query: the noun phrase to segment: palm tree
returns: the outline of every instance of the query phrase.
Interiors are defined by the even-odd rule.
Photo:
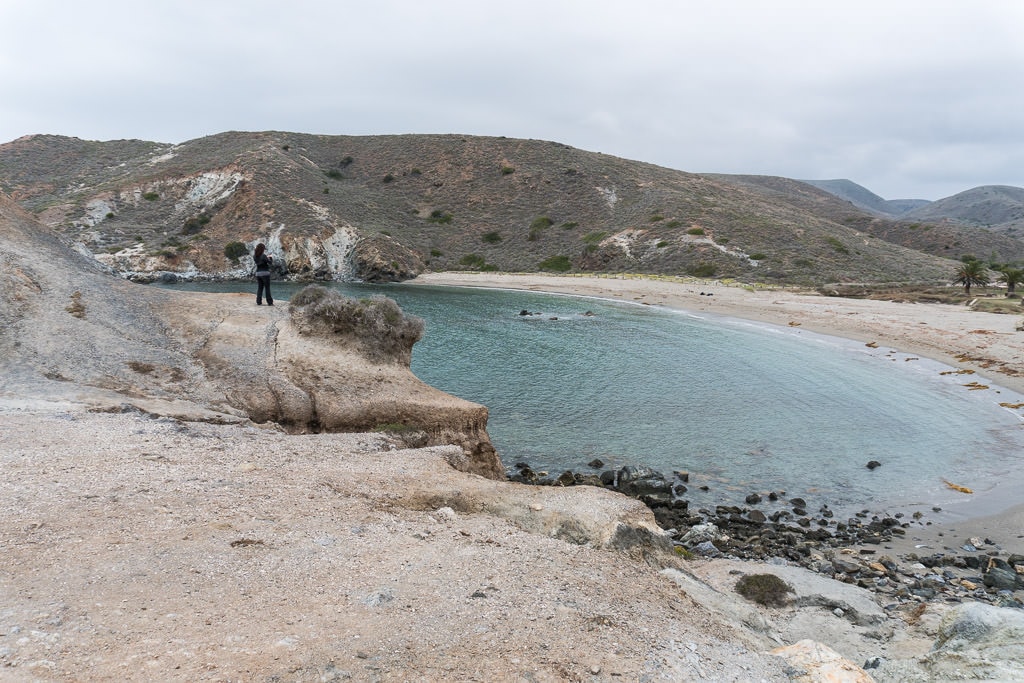
[[[976,260],[971,260],[963,263],[959,266],[956,272],[956,277],[953,281],[954,284],[961,284],[964,286],[965,294],[970,295],[970,289],[972,285],[986,286],[989,282],[989,274],[981,262]]]
[[[1004,282],[1007,286],[1007,297],[1012,297],[1015,293],[1015,289],[1016,285],[1024,282],[1024,270],[1017,268],[1007,266],[1002,268],[999,277],[999,281]]]

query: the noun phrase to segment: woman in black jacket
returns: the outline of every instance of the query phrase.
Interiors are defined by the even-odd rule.
[[[257,305],[262,305],[263,296],[265,291],[267,305],[274,306],[270,286],[270,269],[272,262],[272,257],[265,253],[265,244],[260,243],[256,246],[254,255],[255,273],[258,285],[257,294]]]

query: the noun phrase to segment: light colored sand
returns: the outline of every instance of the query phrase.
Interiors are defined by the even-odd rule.
[[[754,289],[714,282],[691,282],[619,276],[612,277],[497,274],[431,273],[419,276],[413,284],[501,288],[551,292],[615,299],[718,316],[727,316],[837,336],[935,360],[971,374],[963,374],[963,383],[977,382],[990,388],[982,391],[998,391],[1002,388],[1024,394],[1024,333],[1016,330],[1022,316],[976,312],[960,305],[904,303],[822,296],[812,292],[780,289]],[[925,554],[960,545],[968,538],[989,536],[1009,552],[1024,552],[1024,505],[1017,505],[992,516],[956,520],[938,515],[934,524],[915,530],[898,549],[915,549]],[[1024,500],[1024,491],[1015,499]]]

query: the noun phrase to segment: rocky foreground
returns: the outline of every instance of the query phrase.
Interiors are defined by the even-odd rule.
[[[409,373],[404,354],[417,339],[416,325],[387,306],[351,303],[314,293],[290,306],[257,309],[246,295],[195,295],[149,290],[104,275],[0,196],[0,472],[0,679],[19,681],[141,680],[482,680],[768,680],[925,680],[1024,677],[1024,611],[972,601],[907,600],[892,608],[874,592],[798,566],[783,552],[761,562],[683,557],[648,506],[621,493],[593,486],[537,487],[508,481],[486,434],[486,409],[426,387]],[[737,594],[737,580],[769,572],[788,585],[783,598],[762,605]],[[384,328],[342,324],[355,309],[360,319],[386,322]]]

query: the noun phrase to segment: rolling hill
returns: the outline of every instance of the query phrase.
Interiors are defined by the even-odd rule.
[[[49,135],[28,136],[0,146],[0,190],[118,272],[140,278],[167,271],[188,277],[240,277],[247,269],[245,253],[261,240],[281,256],[292,277],[402,280],[427,270],[571,271],[682,274],[785,283],[948,281],[953,260],[965,253],[987,253],[980,235],[952,233],[931,240],[931,230],[903,228],[803,182],[765,177],[699,175],[573,148],[557,142],[453,135],[330,136],[281,132],[227,132],[174,145],[133,140],[95,142]],[[1024,257],[1024,245],[1011,237],[998,236],[1006,259]],[[918,244],[907,236],[926,236]]]

